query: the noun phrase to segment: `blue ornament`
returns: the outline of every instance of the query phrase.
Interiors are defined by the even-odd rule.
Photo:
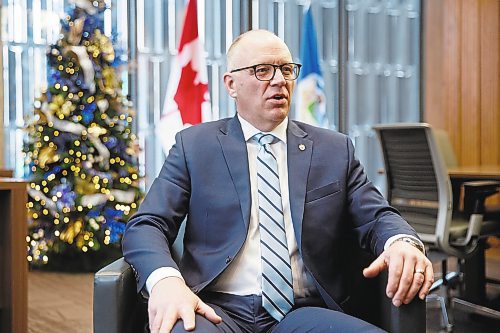
[[[76,195],[71,189],[71,186],[68,184],[61,184],[54,186],[51,191],[51,196],[55,196],[59,193],[62,195],[58,196],[58,200],[56,203],[58,210],[62,210],[65,206],[71,209],[75,207],[75,203]]]
[[[101,204],[94,207],[87,213],[87,217],[91,218],[95,218],[99,216],[101,216],[101,211],[104,206],[104,204]]]
[[[87,213],[87,217],[90,218],[95,218],[99,216],[100,214],[99,209],[95,209],[95,208],[91,210]]]
[[[58,164],[57,166],[56,166],[44,174],[44,179],[47,180],[50,175],[51,177],[51,175],[59,173],[62,169]]]
[[[110,149],[114,148],[117,144],[118,142],[117,138],[113,136],[109,136],[108,141],[104,143],[107,148]]]
[[[110,231],[110,243],[115,243],[119,242],[121,237],[123,234],[125,230],[125,223],[114,221],[112,220],[107,222],[108,226],[108,230]]]
[[[107,219],[105,220],[114,220],[119,219],[123,216],[124,212],[120,210],[114,209],[108,207],[106,208],[105,208],[103,216]]]
[[[96,103],[94,102],[91,103],[86,105],[85,106],[81,114],[82,116],[82,120],[85,124],[89,124],[94,118],[94,112],[96,109]]]

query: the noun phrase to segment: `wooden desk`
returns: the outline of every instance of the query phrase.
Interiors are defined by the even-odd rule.
[[[461,198],[461,187],[464,182],[480,180],[500,180],[500,165],[484,165],[480,166],[466,166],[449,168],[448,171],[452,187],[453,198]],[[499,201],[499,196],[498,194],[487,199],[487,204],[497,205]],[[454,200],[453,204],[453,208],[455,211],[460,209],[464,205],[458,200]]]
[[[5,177],[9,178],[13,177],[13,170],[3,169],[0,168],[0,177]]]
[[[0,332],[5,333],[27,333],[27,279],[28,267],[26,256],[27,214],[26,204],[27,200],[27,193],[26,182],[10,178],[0,178],[0,291]]]
[[[451,179],[468,179],[472,180],[472,179],[495,180],[500,180],[500,165],[484,165],[480,166],[467,166],[451,168],[448,169],[448,173]]]

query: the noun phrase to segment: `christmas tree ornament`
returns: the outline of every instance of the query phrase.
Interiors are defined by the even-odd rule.
[[[59,156],[55,147],[53,146],[45,146],[38,154],[38,163],[41,168],[45,168],[46,166],[47,165],[59,161]]]

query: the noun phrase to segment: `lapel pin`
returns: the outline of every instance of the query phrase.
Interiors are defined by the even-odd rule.
[[[299,144],[298,147],[300,151],[304,151],[306,148],[307,147],[303,144]]]

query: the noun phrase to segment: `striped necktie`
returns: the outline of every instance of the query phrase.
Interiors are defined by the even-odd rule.
[[[279,322],[292,308],[294,300],[293,295],[292,274],[290,260],[285,231],[277,162],[270,144],[278,140],[273,135],[260,133],[253,136],[259,145],[259,151],[257,157],[257,173],[259,216],[259,227],[261,242],[262,288],[263,307]]]

